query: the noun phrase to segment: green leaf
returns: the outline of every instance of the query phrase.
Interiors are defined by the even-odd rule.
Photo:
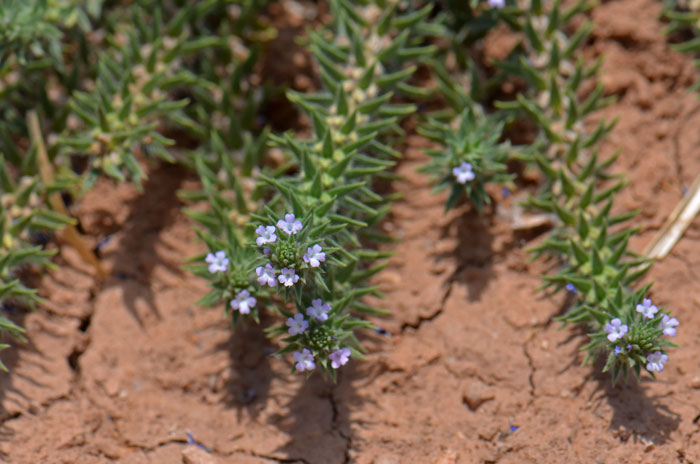
[[[599,254],[595,247],[591,251],[591,258],[593,275],[601,275],[603,272],[604,266]]]

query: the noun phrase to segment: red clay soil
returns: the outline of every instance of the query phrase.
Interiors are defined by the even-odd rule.
[[[430,195],[430,182],[414,170],[424,162],[420,138],[410,138],[399,171],[405,178],[393,184],[406,198],[396,204],[386,230],[402,239],[388,268],[376,278],[394,315],[378,322],[390,335],[368,334],[369,359],[344,366],[337,385],[289,374],[290,359],[269,357],[275,346],[257,326],[232,332],[221,308],[207,311],[193,304],[205,291],[205,283],[181,271],[182,259],[202,251],[174,193],[193,184],[179,168],[165,166],[153,171],[142,195],[129,185],[100,184],[82,203],[78,213],[86,233],[96,241],[110,235],[100,252],[111,277],[101,286],[71,248],[64,247],[57,261],[62,267],[45,278],[40,291],[51,304],[24,318],[30,343],[2,353],[12,372],[0,378],[3,463],[244,463],[295,462],[311,464],[360,463],[645,463],[700,462],[698,438],[700,406],[700,322],[700,219],[696,220],[671,254],[651,270],[654,303],[671,308],[682,324],[666,370],[653,382],[647,377],[614,388],[598,366],[580,366],[584,332],[573,326],[562,330],[551,320],[564,306],[564,295],[553,299],[534,292],[547,263],[529,263],[524,249],[534,237],[512,233],[512,198],[498,201],[499,207],[480,217],[466,207],[443,215],[444,197]],[[642,209],[636,221],[643,229],[631,246],[641,252],[700,170],[700,104],[688,87],[696,77],[689,58],[670,51],[659,25],[660,1],[618,0],[597,6],[592,15],[598,26],[585,52],[588,58],[605,57],[602,79],[607,92],[620,98],[589,121],[620,116],[620,121],[602,152],[608,156],[618,147],[623,153],[615,169],[626,172],[631,182],[616,206],[621,210]],[[205,449],[187,444],[189,435]]]

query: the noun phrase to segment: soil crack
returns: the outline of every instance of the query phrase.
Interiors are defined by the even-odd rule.
[[[528,361],[528,365],[530,369],[530,373],[528,376],[528,380],[530,387],[530,394],[534,399],[535,395],[535,389],[534,376],[536,371],[536,367],[533,359],[531,355],[528,350],[528,345],[534,336],[534,332],[531,332],[525,341],[523,345],[523,352]]]
[[[331,406],[332,412],[332,429],[338,432],[338,433],[345,441],[344,459],[342,463],[347,464],[351,461],[350,454],[350,450],[352,447],[352,437],[344,433],[341,427],[338,423],[339,412],[338,405],[338,400],[335,396],[336,386],[333,386],[328,397]]]
[[[440,305],[436,311],[431,314],[427,316],[419,316],[418,321],[414,323],[408,322],[404,322],[401,327],[400,333],[403,334],[406,329],[411,328],[415,330],[419,330],[421,326],[424,322],[432,321],[442,314],[445,306],[445,304],[451,293],[455,281],[451,278],[441,300]]]

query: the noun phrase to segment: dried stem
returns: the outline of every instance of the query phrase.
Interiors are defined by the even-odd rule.
[[[36,111],[30,111],[27,115],[27,121],[32,142],[36,146],[40,177],[45,185],[53,184],[54,180],[54,176],[53,169],[46,150],[41,132],[39,120]],[[74,225],[68,223],[61,234],[63,240],[77,250],[82,259],[95,267],[98,277],[102,280],[106,279],[107,274],[96,256],[87,244]],[[64,203],[61,197],[58,193],[52,193],[47,196],[47,201],[54,210],[63,215],[70,216]]]

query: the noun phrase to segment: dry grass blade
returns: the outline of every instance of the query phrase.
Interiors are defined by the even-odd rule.
[[[688,194],[682,199],[668,218],[666,222],[654,238],[645,251],[645,255],[652,259],[662,259],[668,255],[677,242],[682,236],[700,210],[700,175],[697,176]]]

